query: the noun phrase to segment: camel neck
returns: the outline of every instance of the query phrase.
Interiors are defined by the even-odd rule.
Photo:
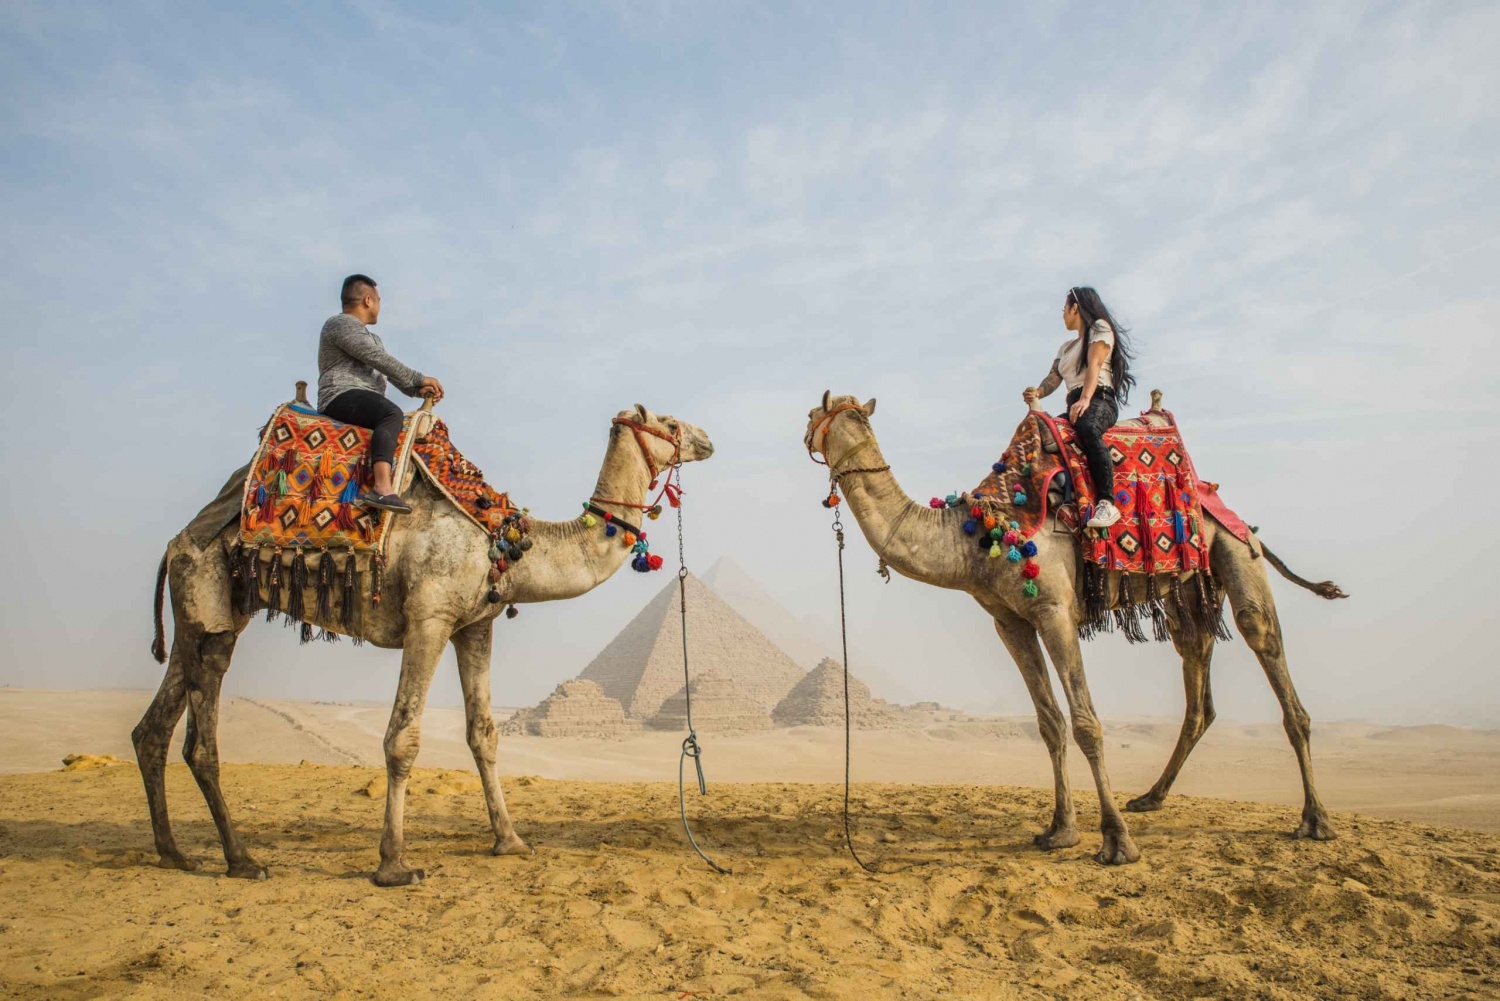
[[[840,483],[850,511],[869,544],[887,565],[904,576],[937,586],[963,590],[966,582],[961,541],[965,537],[951,512],[916,503],[902,488],[881,453],[878,443],[860,447],[857,466],[880,471],[847,473],[841,477]],[[860,444],[852,441],[845,448]]]

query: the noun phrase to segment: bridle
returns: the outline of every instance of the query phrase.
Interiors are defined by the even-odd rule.
[[[641,504],[592,496],[587,506],[591,512],[602,517],[608,514],[596,505],[609,504],[647,512],[653,518],[660,514],[660,501],[664,495],[671,507],[679,507],[682,491],[680,485],[673,485],[673,478],[680,475],[682,444],[682,431],[680,423],[675,431],[670,433],[659,428],[624,417],[617,417],[612,420],[612,426],[630,428],[651,477],[649,489],[655,489],[663,467],[658,465],[644,437],[647,433],[673,445],[673,453],[666,466],[666,476],[657,495],[650,504]],[[639,529],[620,520],[620,526],[636,534],[641,534]]]
[[[828,409],[810,428],[805,443],[810,459],[816,463],[829,467],[830,483],[836,483],[844,476],[855,473],[869,473],[889,471],[889,466],[838,469],[852,457],[875,443],[873,436],[847,450],[835,460],[819,459],[815,451],[815,443],[820,429],[823,436],[822,444],[816,447],[816,451],[826,453],[827,438],[833,419],[844,411],[864,411],[859,403],[844,403]]]

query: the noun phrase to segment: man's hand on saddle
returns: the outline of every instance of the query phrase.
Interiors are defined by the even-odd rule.
[[[440,402],[444,396],[444,391],[440,382],[435,378],[428,376],[423,379],[419,388],[419,395],[430,399],[435,403]]]

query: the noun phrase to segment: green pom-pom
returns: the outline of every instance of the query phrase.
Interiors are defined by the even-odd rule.
[[[1034,598],[1039,594],[1036,582],[1028,580],[1022,589],[1023,594],[1029,598]]]

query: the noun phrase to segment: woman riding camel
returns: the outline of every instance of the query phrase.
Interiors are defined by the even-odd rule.
[[[1113,525],[1122,516],[1112,501],[1114,468],[1102,434],[1118,420],[1118,404],[1126,402],[1135,380],[1129,369],[1133,355],[1125,336],[1129,332],[1114,320],[1093,287],[1075,287],[1069,290],[1063,309],[1064,326],[1078,335],[1061,346],[1049,372],[1039,386],[1025,389],[1022,399],[1029,404],[1052,393],[1061,384],[1066,383],[1068,412],[1079,446],[1083,450],[1098,499],[1087,527],[1102,528]]]

